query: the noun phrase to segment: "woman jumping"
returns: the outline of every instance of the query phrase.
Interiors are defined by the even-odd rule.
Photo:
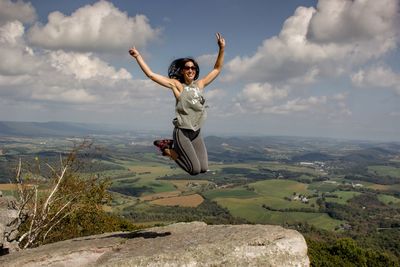
[[[168,156],[172,159],[183,169],[191,175],[195,175],[208,171],[208,160],[207,151],[203,140],[200,131],[206,117],[205,100],[203,93],[204,88],[214,80],[220,73],[223,65],[224,57],[225,40],[220,33],[216,34],[219,50],[218,55],[213,70],[204,77],[199,80],[199,67],[197,62],[191,58],[182,58],[174,60],[169,67],[168,72],[168,77],[157,74],[152,71],[141,56],[137,49],[134,47],[129,50],[130,55],[135,58],[140,67],[147,77],[159,84],[172,90],[176,100],[176,109],[175,107],[176,118],[172,121],[175,127],[173,133],[173,140],[158,140],[153,143],[161,150],[163,155]]]

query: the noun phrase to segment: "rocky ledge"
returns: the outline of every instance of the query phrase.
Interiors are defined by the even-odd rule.
[[[0,266],[136,266],[285,266],[309,266],[309,260],[307,254],[307,245],[302,235],[297,231],[285,229],[279,226],[263,225],[210,225],[200,222],[193,222],[189,223],[177,223],[162,227],[151,228],[135,232],[129,232],[111,233],[69,240],[46,245],[36,248],[17,252],[0,257]]]
[[[3,196],[0,190],[0,256],[4,254],[18,250],[18,244],[16,240],[18,233],[19,222],[18,217],[18,210],[16,206],[16,201],[14,197],[10,196]]]

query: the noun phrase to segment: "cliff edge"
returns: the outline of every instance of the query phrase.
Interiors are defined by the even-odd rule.
[[[279,226],[263,225],[210,225],[200,222],[193,222],[189,223],[177,223],[162,227],[156,227],[134,232],[127,232],[111,233],[74,239],[46,245],[36,248],[17,252],[0,257],[0,266],[136,266],[285,266],[309,266],[309,260],[307,254],[307,245],[302,235],[296,231],[285,229]]]

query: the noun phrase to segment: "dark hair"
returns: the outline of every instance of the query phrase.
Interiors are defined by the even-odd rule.
[[[186,82],[185,81],[183,76],[181,72],[183,68],[187,62],[192,62],[194,65],[196,69],[196,73],[194,79],[195,80],[197,80],[198,79],[200,70],[199,69],[198,63],[192,58],[186,57],[188,58],[180,58],[173,61],[170,65],[168,69],[168,76],[169,78],[173,78],[178,80],[182,83]]]

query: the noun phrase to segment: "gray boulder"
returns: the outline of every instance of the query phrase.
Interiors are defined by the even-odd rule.
[[[300,266],[309,266],[309,260],[307,254],[307,245],[302,235],[296,231],[285,229],[279,226],[263,225],[207,225],[201,222],[194,222],[190,223],[178,223],[162,227],[151,228],[135,232],[128,232],[112,233],[69,240],[42,246],[37,248],[20,251],[0,257],[0,266],[151,266]]]
[[[14,197],[8,196],[4,197],[0,196],[0,255],[18,250],[18,246],[15,240],[18,234],[18,230],[17,229],[19,225],[17,220],[18,216],[18,211],[16,205],[16,201]]]

